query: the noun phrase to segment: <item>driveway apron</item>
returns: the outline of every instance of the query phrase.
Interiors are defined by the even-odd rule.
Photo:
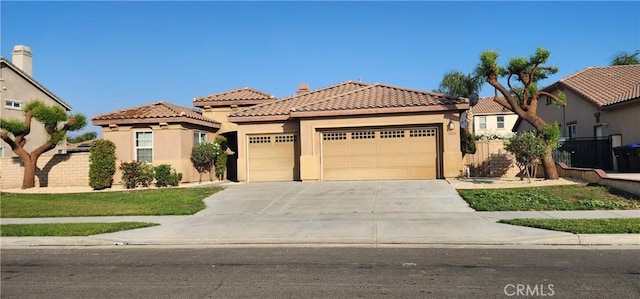
[[[447,181],[443,180],[411,181],[379,181],[255,183],[229,184],[225,190],[205,199],[207,208],[193,216],[180,217],[156,227],[100,235],[95,238],[127,242],[131,244],[341,244],[455,243],[499,244],[522,243],[531,240],[566,238],[571,243],[572,234],[499,224],[476,214]]]

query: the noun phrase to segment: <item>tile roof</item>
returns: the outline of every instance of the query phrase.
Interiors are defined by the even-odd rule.
[[[474,115],[483,115],[504,114],[513,114],[515,113],[505,108],[501,105],[494,101],[494,96],[490,97],[483,97],[479,99],[478,103],[470,108],[470,109]],[[503,98],[502,96],[498,98]]]
[[[385,84],[374,84],[318,101],[293,108],[291,115],[296,117],[367,114],[408,112],[449,110],[451,105],[460,105],[457,109],[464,109],[468,108],[468,100],[464,98],[455,98],[443,94],[431,92],[408,89]]]
[[[289,114],[293,108],[323,100],[333,96],[349,92],[369,85],[369,84],[358,82],[347,81],[330,86],[314,90],[306,93],[290,96],[270,103],[253,106],[236,112],[229,115],[230,121],[235,122],[244,120],[249,121],[258,117],[262,120],[281,120],[289,118]]]
[[[0,65],[4,64],[35,86],[37,88],[57,102],[62,106],[68,111],[69,111],[73,108],[62,99],[49,90],[43,85],[37,81],[31,76],[24,72],[22,70],[7,59],[3,57],[0,57]]]
[[[103,126],[111,124],[119,124],[158,123],[162,122],[171,123],[189,123],[211,127],[219,127],[220,124],[210,119],[203,116],[200,111],[185,107],[172,104],[164,101],[160,101],[155,103],[128,108],[95,116],[91,119],[93,124]]]
[[[193,99],[193,106],[200,107],[211,106],[213,107],[218,106],[262,104],[274,101],[276,99],[273,95],[257,90],[246,87],[234,90],[198,97]]]
[[[625,65],[623,66],[591,67],[582,70],[564,78],[543,89],[545,91],[551,91],[561,86],[570,89],[599,107],[603,107],[630,100],[640,98],[640,65]]]

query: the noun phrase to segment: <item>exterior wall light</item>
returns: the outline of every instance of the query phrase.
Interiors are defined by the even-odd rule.
[[[454,124],[452,120],[450,120],[448,124],[448,130],[450,130],[450,131],[454,129]]]

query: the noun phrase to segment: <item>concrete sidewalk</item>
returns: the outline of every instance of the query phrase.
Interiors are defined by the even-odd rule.
[[[161,226],[86,237],[3,237],[0,242],[3,247],[44,246],[86,246],[91,245],[112,246],[116,244],[145,245],[210,246],[239,245],[244,246],[276,244],[302,246],[336,245],[343,246],[426,245],[430,244],[449,245],[628,245],[640,248],[640,234],[617,235],[582,235],[495,223],[500,219],[523,218],[599,218],[640,217],[640,210],[608,211],[486,212],[474,212],[460,197],[452,186],[444,180],[428,181],[362,182],[232,184],[223,191],[204,200],[208,208],[192,216],[86,217],[72,218],[1,219],[2,224],[23,223],[140,221],[157,223]]]

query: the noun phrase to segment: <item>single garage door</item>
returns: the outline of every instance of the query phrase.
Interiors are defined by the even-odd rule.
[[[297,176],[297,166],[295,162],[296,150],[296,135],[292,134],[271,134],[269,135],[253,135],[248,137],[248,180],[253,182],[264,181],[293,181]]]
[[[382,180],[405,179],[437,179],[438,160],[437,128],[429,127],[427,128],[403,128],[342,131],[330,131],[322,133],[322,158],[323,180]]]

